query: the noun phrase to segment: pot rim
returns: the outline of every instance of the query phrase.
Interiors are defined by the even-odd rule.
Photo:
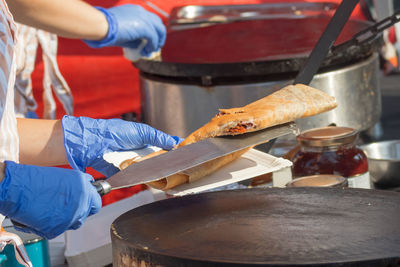
[[[382,162],[382,161],[389,162],[393,163],[400,162],[400,157],[396,159],[394,158],[379,158],[371,156],[369,156],[367,151],[369,147],[375,146],[379,146],[382,147],[383,145],[388,146],[387,144],[399,144],[400,146],[400,139],[392,139],[394,140],[389,140],[374,142],[368,144],[362,145],[360,147],[364,152],[367,156],[368,160],[372,160]]]

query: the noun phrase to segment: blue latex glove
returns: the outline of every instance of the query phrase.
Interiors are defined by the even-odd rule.
[[[108,177],[120,170],[103,160],[103,154],[113,151],[120,151],[133,150],[143,148],[147,145],[157,146],[168,151],[183,140],[178,137],[169,135],[153,128],[145,124],[126,121],[119,119],[112,119],[106,120],[83,117],[64,116],[62,122],[64,137],[64,144],[69,164],[75,169],[84,171],[86,167],[91,167]]]
[[[90,182],[94,180],[90,175],[74,170],[51,167],[42,167],[18,164],[6,160],[5,177],[0,184],[0,213],[23,225],[28,226],[25,228],[16,228],[25,232],[31,232],[46,238],[50,239],[55,237],[67,230],[79,228],[87,217],[98,212],[101,207],[101,199],[95,188]]]
[[[147,44],[141,52],[143,56],[149,56],[152,52],[157,51],[164,45],[166,34],[166,30],[160,18],[154,14],[137,5],[128,4],[106,9],[97,6],[96,8],[104,13],[109,25],[109,29],[107,35],[104,39],[98,41],[88,40],[84,40],[90,47],[97,48],[108,46],[117,46],[131,48],[138,48],[143,39],[147,40]]]

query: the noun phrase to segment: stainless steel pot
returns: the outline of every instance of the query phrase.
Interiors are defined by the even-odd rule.
[[[290,83],[290,80],[278,80],[263,82],[248,82],[244,84],[226,84],[209,87],[193,84],[175,82],[141,73],[141,84],[143,109],[142,113],[144,121],[154,127],[174,135],[184,137],[206,123],[217,113],[219,108],[225,108],[240,107],[270,94],[277,89],[284,83]],[[332,111],[312,117],[298,120],[297,123],[301,130],[326,126],[332,123],[342,126],[351,127],[360,130],[365,130],[371,127],[378,121],[381,114],[381,95],[379,81],[379,72],[378,57],[376,53],[366,59],[359,62],[318,74],[314,78],[310,85],[323,91],[335,97],[338,103],[338,107]]]
[[[361,147],[367,155],[371,180],[374,183],[379,186],[400,186],[400,140],[393,140],[389,141],[385,141],[368,144]]]

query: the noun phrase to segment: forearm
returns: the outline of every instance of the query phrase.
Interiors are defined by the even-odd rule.
[[[103,13],[86,3],[80,0],[33,0],[7,0],[11,12],[17,22],[45,30],[67,38],[73,38],[93,40],[101,40],[106,36],[108,29],[108,23]]]
[[[18,121],[19,147],[20,151],[19,153],[20,163],[25,164],[45,166],[51,166],[64,165],[68,163],[64,146],[64,137],[62,129],[62,125],[60,120],[49,120],[27,119],[17,119]]]

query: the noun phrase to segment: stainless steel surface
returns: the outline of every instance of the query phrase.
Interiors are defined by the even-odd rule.
[[[169,23],[169,27],[174,29],[178,28],[197,27],[212,23],[223,23],[242,20],[257,19],[264,19],[285,17],[286,18],[302,18],[305,16],[324,16],[331,15],[338,6],[336,3],[324,2],[319,3],[277,3],[259,4],[237,5],[210,5],[206,6],[196,5],[190,5],[182,7],[177,7],[172,10],[168,23]]]
[[[154,79],[141,75],[141,87],[143,99],[143,120],[152,126],[171,134],[184,137],[208,122],[218,112],[218,108],[229,108],[243,106],[270,94],[277,89],[284,83],[292,83],[288,80],[281,80],[258,83],[223,85],[208,87],[191,84],[180,84]],[[379,72],[378,55],[374,54],[366,60],[338,69],[316,75],[310,85],[323,91],[335,97],[338,103],[338,107],[331,111],[305,119],[301,119],[296,122],[302,131],[308,129],[326,126],[333,123],[339,126],[351,127],[361,131],[373,126],[379,119],[381,112],[381,95],[379,81]]]
[[[297,132],[297,127],[295,123],[290,122],[285,124],[272,127],[259,131],[235,136],[231,136],[210,138],[191,144],[179,148],[143,161],[138,162],[115,174],[105,181],[99,182],[94,182],[96,187],[102,187],[110,185],[112,190],[155,181],[197,166],[209,161],[255,145],[263,144],[271,140],[284,135],[293,134]],[[99,194],[105,194],[107,190],[98,190]]]
[[[326,57],[331,47],[341,32],[344,26],[348,20],[352,12],[359,1],[360,0],[343,0],[335,12],[318,41],[311,53],[307,59],[305,65],[300,69],[299,73],[295,79],[294,84],[300,83],[308,85],[309,84],[320,67],[323,61]]]
[[[400,186],[400,140],[392,140],[388,141],[377,142],[361,146],[368,158],[369,170],[372,181],[377,184],[381,186]]]
[[[336,126],[349,127],[362,131],[370,128],[378,122],[382,111],[381,100],[381,93],[379,81],[379,68],[378,55],[376,54],[366,60],[344,68],[317,75],[310,84],[312,87],[317,88],[336,98],[338,107],[331,111],[308,118],[301,119],[296,121],[300,129],[304,130],[319,127],[323,127],[335,122]]]

